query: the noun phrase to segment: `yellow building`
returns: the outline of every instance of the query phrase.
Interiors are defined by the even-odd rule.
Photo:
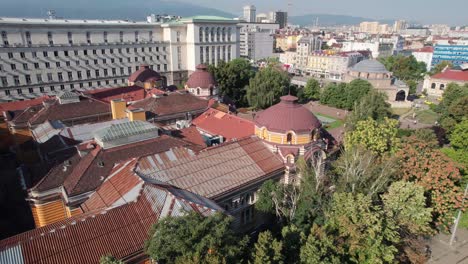
[[[296,49],[297,47],[297,43],[300,39],[303,36],[301,35],[290,35],[286,36],[277,36],[276,39],[276,49],[280,49],[284,51],[286,51],[292,49]]]

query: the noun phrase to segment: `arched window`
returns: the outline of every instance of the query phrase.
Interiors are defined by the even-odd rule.
[[[221,35],[220,30],[220,29],[218,26],[216,33],[216,41],[219,42],[220,42]]]
[[[210,39],[211,40],[209,41],[214,42],[215,38],[215,29],[213,28],[211,28],[210,36],[211,34]]]
[[[263,128],[261,131],[261,135],[262,139],[267,139],[268,135],[268,133],[266,129],[267,128]]]
[[[290,133],[287,133],[286,140],[287,144],[292,144],[292,140],[293,136],[292,133],[288,132]]]
[[[444,84],[440,84],[440,90],[444,90],[445,89],[445,85]]]
[[[432,83],[431,86],[432,89],[435,89],[436,88],[436,84],[434,83]]]
[[[205,42],[209,42],[209,29],[207,26],[205,29]]]
[[[231,28],[228,28],[228,32],[227,35],[228,39],[226,40],[231,41]]]
[[[198,95],[200,95],[200,88],[197,88],[196,93]]]
[[[224,26],[222,29],[222,41],[226,41],[226,29]]]
[[[199,42],[203,42],[203,27],[200,27],[199,30]]]

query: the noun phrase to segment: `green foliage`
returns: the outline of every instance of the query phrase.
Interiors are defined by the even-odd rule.
[[[372,88],[372,86],[367,80],[356,79],[349,83],[350,84],[341,83],[337,85],[332,83],[326,86],[320,97],[320,103],[324,104],[339,108],[351,110],[355,104],[361,100]]]
[[[124,262],[120,260],[118,260],[114,257],[111,255],[106,255],[101,257],[99,263],[102,264],[124,264]]]
[[[443,61],[433,67],[429,73],[431,76],[439,73],[443,71],[448,65],[448,68],[453,68],[453,64],[451,62],[447,61]]]
[[[253,256],[253,264],[279,264],[283,263],[283,254],[282,256],[283,243],[273,238],[273,237],[270,231],[264,231],[259,234],[258,240],[255,244],[255,248]]]
[[[434,147],[438,146],[439,142],[438,141],[437,136],[434,131],[434,130],[427,128],[423,128],[425,129],[419,129],[415,130],[413,135],[417,138],[433,147]]]
[[[207,217],[191,212],[184,216],[180,217],[167,217],[162,219],[152,227],[150,234],[150,238],[145,244],[145,252],[153,259],[161,263],[166,263],[183,262],[183,260],[209,259],[212,257],[206,255],[218,255],[223,257],[229,263],[233,262],[242,254],[246,244],[246,238],[242,239],[236,236],[230,228],[231,220],[230,218],[219,213]]]
[[[440,124],[446,131],[449,135],[452,132],[456,124],[460,122],[465,118],[468,118],[468,84],[461,86],[454,83],[450,83],[447,88],[444,92],[442,101],[435,110],[441,115],[439,119]]]
[[[298,263],[300,255],[300,249],[304,239],[304,235],[299,228],[293,225],[289,225],[282,228],[281,233],[283,241],[284,246],[283,248],[284,262],[289,264]]]
[[[255,77],[250,80],[249,85],[247,89],[247,99],[251,107],[256,108],[260,108],[264,109],[278,102],[281,95],[286,93],[290,85],[290,80],[286,72],[277,69],[271,66],[269,66],[263,69],[262,69],[256,73]]]
[[[423,62],[419,62],[412,56],[407,57],[400,55],[395,55],[397,56],[392,56],[384,58],[378,59],[383,63],[387,69],[392,72],[394,76],[403,81],[408,81],[421,80],[426,72],[426,64]]]
[[[369,118],[370,119],[356,122],[355,130],[346,132],[345,137],[345,150],[351,149],[354,146],[361,146],[378,155],[382,155],[385,153],[395,153],[399,147],[399,140],[397,136],[398,132],[398,121],[393,119],[384,118],[383,122],[378,122]]]
[[[303,98],[300,99],[309,100],[316,100],[320,99],[321,90],[320,85],[320,84],[317,80],[313,79],[309,79],[307,82],[307,83],[303,90]]]
[[[310,233],[305,243],[302,247],[300,253],[300,257],[301,263],[306,264],[337,264],[346,262],[345,260],[339,259],[342,258],[341,254],[343,254],[342,250],[335,245],[335,238],[331,231],[327,231],[327,227],[321,227],[315,224],[314,224],[311,229]]]
[[[372,89],[368,94],[361,98],[361,99],[354,107],[353,111],[349,114],[347,118],[346,123],[348,129],[353,129],[355,124],[359,121],[366,120],[370,118],[377,121],[383,121],[387,117],[391,117],[392,116],[390,105],[386,102],[387,98],[386,94]]]
[[[397,181],[390,186],[388,192],[383,195],[382,198],[384,205],[384,209],[387,217],[391,218],[397,223],[400,228],[410,232],[413,234],[430,234],[432,231],[430,226],[431,220],[432,222],[431,208],[426,208],[426,198],[424,195],[424,188],[411,182]]]
[[[208,69],[214,76],[218,84],[219,89],[221,96],[226,96],[233,100],[237,103],[237,106],[246,106],[247,102],[245,97],[246,93],[246,88],[248,85],[250,80],[255,74],[248,60],[239,58],[231,61],[227,63],[223,61],[219,62],[217,68],[213,65],[209,65]]]

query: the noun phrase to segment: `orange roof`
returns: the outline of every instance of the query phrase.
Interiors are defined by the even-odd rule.
[[[21,101],[17,101],[4,103],[0,103],[0,112],[7,111],[12,111],[23,110],[31,106],[42,104],[44,100],[49,99],[50,99],[50,97],[46,95],[45,96],[39,97],[34,99]]]
[[[118,99],[123,99],[128,102],[138,101],[144,99],[146,95],[146,92],[144,88],[135,85],[133,86],[126,86],[122,87],[110,88],[97,89],[84,92],[84,94],[87,94],[96,99],[106,102],[110,103],[111,100]]]
[[[456,70],[448,69],[443,72],[437,74],[433,76],[432,75],[432,79],[438,79],[451,80],[455,81],[468,82],[468,70],[463,71],[461,70]]]
[[[254,134],[254,123],[248,120],[229,114],[220,111],[212,108],[210,108],[197,118],[193,120],[192,124],[196,126],[199,129],[209,134],[214,135],[219,135],[223,136],[227,140],[238,139],[250,136]]]
[[[421,48],[414,51],[415,52],[421,52],[428,53],[432,53],[434,52],[434,48],[431,46],[428,46]]]

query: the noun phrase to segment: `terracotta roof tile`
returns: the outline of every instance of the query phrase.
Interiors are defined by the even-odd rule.
[[[131,74],[129,78],[127,79],[131,82],[146,82],[150,80],[157,80],[161,79],[161,75],[155,71],[151,69],[150,69],[148,65],[141,65],[137,71]]]
[[[186,85],[190,88],[202,88],[207,89],[216,86],[216,82],[213,76],[210,72],[208,72],[207,68],[204,64],[200,64],[196,66],[196,71],[192,73],[186,83]]]
[[[109,103],[115,99],[122,99],[127,102],[131,102],[141,100],[146,97],[146,92],[144,88],[139,86],[127,86],[112,88],[97,89],[84,92],[85,95],[88,95],[95,99]]]
[[[468,70],[463,71],[459,70],[456,70],[448,69],[443,72],[436,74],[433,77],[432,75],[432,79],[438,79],[451,80],[455,81],[468,82]]]
[[[34,99],[21,101],[17,101],[4,103],[0,103],[0,112],[7,111],[12,111],[23,110],[31,106],[40,105],[41,105],[43,101],[50,98],[49,96],[43,96]]]

